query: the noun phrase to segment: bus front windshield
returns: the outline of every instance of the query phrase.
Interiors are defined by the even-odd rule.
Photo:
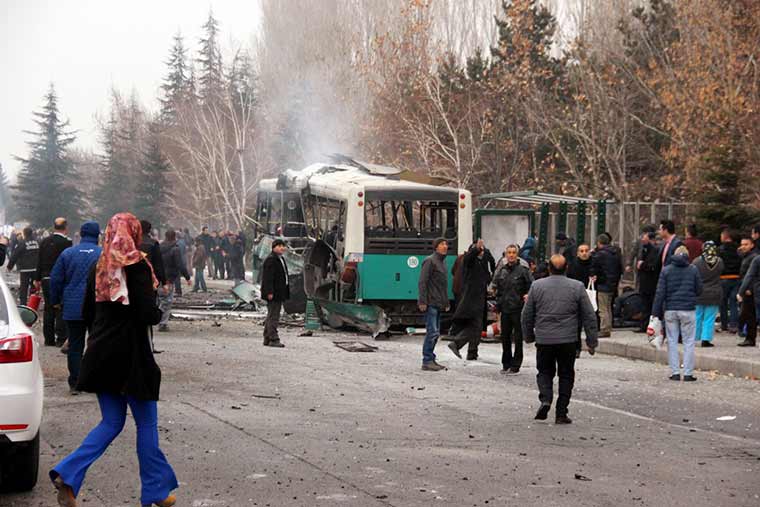
[[[439,237],[450,239],[456,238],[457,232],[457,206],[455,202],[436,201],[382,200],[370,200],[365,203],[365,236],[377,238],[426,238],[431,239]]]

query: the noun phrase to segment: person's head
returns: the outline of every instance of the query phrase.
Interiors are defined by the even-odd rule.
[[[689,254],[688,248],[684,245],[682,245],[677,248],[676,249],[673,255],[675,257],[684,257],[688,260]]]
[[[63,234],[65,234],[67,230],[67,226],[68,226],[66,218],[62,217],[59,217],[54,220],[54,224],[53,227],[56,232]]]
[[[579,246],[577,250],[577,256],[580,260],[584,260],[585,261],[589,259],[591,255],[590,249],[590,245],[584,243]]]
[[[598,247],[605,247],[609,245],[611,241],[610,236],[605,233],[601,233],[597,239],[597,243]]]
[[[555,235],[555,239],[558,246],[564,246],[567,244],[568,238],[565,232],[560,232]]]
[[[751,238],[753,241],[757,241],[760,237],[760,224],[757,224],[753,226],[751,233]]]
[[[201,230],[201,233],[204,234],[208,234],[208,228],[207,226],[203,226]]]
[[[175,242],[177,238],[176,237],[176,233],[177,232],[172,229],[167,229],[165,233],[165,241],[170,242]]]
[[[287,248],[287,245],[285,241],[281,239],[277,239],[273,241],[272,246],[272,251],[278,255],[282,255],[286,252]]]
[[[519,250],[518,246],[514,244],[507,245],[505,252],[507,262],[512,265],[518,262],[518,256]]]
[[[149,221],[145,220],[140,220],[140,223],[144,237],[148,237],[149,236],[152,229],[152,225]]]
[[[720,237],[720,242],[723,243],[729,243],[735,240],[734,239],[735,234],[730,229],[726,228],[725,228],[721,230]]]
[[[23,238],[26,240],[32,240],[34,237],[34,230],[30,227],[25,227],[23,230]]]
[[[218,233],[215,229],[211,234],[212,237],[214,238],[218,237]]]
[[[697,238],[698,234],[698,230],[696,224],[688,224],[686,228],[686,237],[689,238]]]
[[[185,235],[189,234],[189,230],[188,228],[184,228],[183,232],[185,233],[183,234],[187,234]]]
[[[447,240],[443,238],[437,238],[433,243],[433,247],[435,252],[441,255],[446,255],[448,251],[449,246]]]
[[[131,252],[137,249],[142,240],[142,228],[139,220],[133,214],[126,212],[115,214],[108,222],[105,232],[104,243],[104,247],[113,248],[120,252]]]
[[[671,220],[667,219],[661,221],[660,224],[659,231],[662,238],[667,241],[675,234],[675,223]]]
[[[643,244],[647,244],[653,240],[654,240],[656,233],[654,226],[648,225],[642,228],[641,241]]]
[[[554,254],[550,259],[549,264],[549,270],[550,274],[555,275],[561,275],[565,273],[566,269],[566,260],[564,256],[558,254]]]
[[[754,243],[750,236],[748,236],[741,238],[740,247],[739,245],[738,251],[743,254],[750,252],[754,247]]]
[[[99,237],[100,233],[100,228],[98,223],[94,221],[87,221],[81,225],[79,234],[82,239],[87,238],[94,239],[96,242]]]

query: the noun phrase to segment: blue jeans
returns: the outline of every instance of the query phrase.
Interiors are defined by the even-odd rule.
[[[194,286],[193,291],[201,290],[205,292],[207,289],[204,276],[204,268],[195,268],[195,275]]]
[[[431,363],[435,361],[436,357],[434,350],[440,335],[441,309],[432,306],[428,306],[425,314],[426,332],[423,344],[423,364]]]
[[[712,341],[714,333],[715,320],[718,312],[718,306],[711,306],[697,305],[696,310],[695,341]]]
[[[166,326],[170,318],[172,305],[174,297],[174,282],[169,282],[167,291],[163,285],[158,288],[158,296],[159,308],[162,313],[162,316],[158,326]]]
[[[695,362],[695,337],[696,311],[666,311],[664,316],[665,320],[666,333],[668,344],[668,361],[672,374],[680,374],[680,367],[678,341],[679,336],[682,337],[684,352],[683,362],[684,366],[684,375],[692,375]]]
[[[76,388],[78,380],[84,349],[87,330],[85,322],[81,320],[67,320],[66,323],[68,330],[69,349],[67,355],[67,364],[69,372],[68,383],[70,388]]]
[[[739,312],[736,296],[737,295],[741,280],[737,279],[733,280],[721,280],[722,292],[722,297],[720,307],[721,328],[724,330],[738,328]]]
[[[49,473],[51,480],[55,480],[59,476],[64,483],[72,488],[74,495],[78,495],[88,468],[105,452],[112,441],[119,435],[125,423],[127,406],[128,404],[135,420],[137,431],[137,450],[141,483],[141,504],[150,504],[164,500],[179,485],[174,472],[158,445],[157,417],[157,402],[140,400],[128,396],[101,393],[97,395],[103,419],[87,436],[79,447],[60,462]]]

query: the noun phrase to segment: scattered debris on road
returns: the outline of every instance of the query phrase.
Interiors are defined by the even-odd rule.
[[[378,347],[368,345],[362,342],[354,341],[334,341],[333,343],[338,347],[349,352],[374,352],[378,350]]]

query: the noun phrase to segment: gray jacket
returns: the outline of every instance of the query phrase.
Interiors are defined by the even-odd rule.
[[[576,342],[580,318],[585,330],[587,345],[595,349],[598,343],[598,330],[595,313],[582,282],[570,279],[563,275],[552,275],[533,282],[527,300],[522,312],[522,328],[525,342],[530,343],[535,341],[537,345],[552,345]]]
[[[434,253],[423,261],[418,284],[418,304],[430,306],[443,310],[449,307],[448,288],[448,271],[445,264],[445,257],[437,253]]]
[[[743,277],[741,285],[738,294],[746,298],[746,291],[750,291],[757,299],[758,290],[760,287],[760,255],[751,256],[749,267]]]
[[[709,306],[719,306],[722,298],[722,289],[720,276],[723,272],[724,265],[722,259],[719,258],[715,266],[711,270],[704,258],[700,256],[691,263],[696,266],[702,279],[703,287],[702,293],[697,298],[696,305]]]

